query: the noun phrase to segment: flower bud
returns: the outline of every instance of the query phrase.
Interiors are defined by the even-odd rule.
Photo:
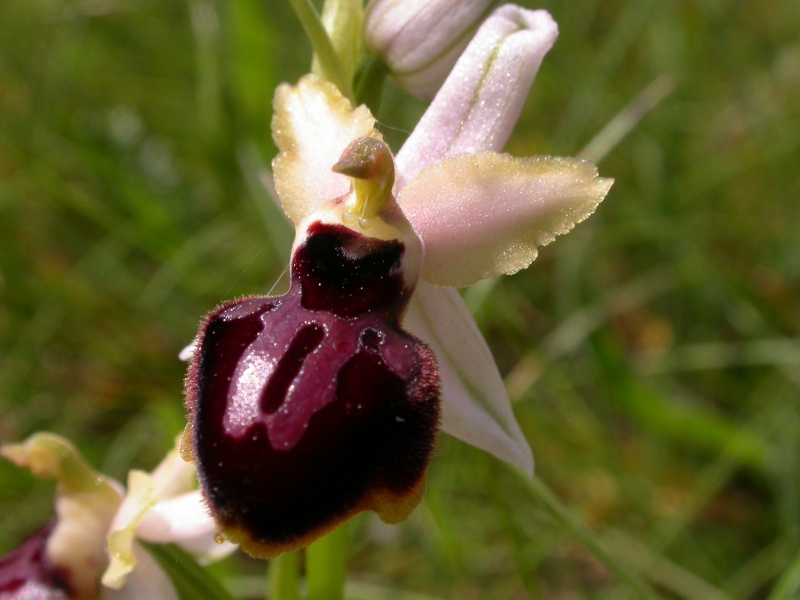
[[[393,77],[400,85],[419,98],[429,100],[437,91],[473,35],[478,25],[489,11],[492,0],[372,0],[366,9],[365,28],[365,41],[368,48],[383,59]]]

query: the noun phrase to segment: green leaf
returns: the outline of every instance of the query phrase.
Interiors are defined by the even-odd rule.
[[[512,473],[543,509],[547,511],[559,525],[575,534],[588,549],[607,567],[637,592],[640,598],[651,600],[657,600],[658,596],[646,582],[635,572],[630,569],[613,555],[593,532],[561,502],[548,486],[538,476],[531,479],[525,476],[519,471],[512,469]]]
[[[798,552],[776,583],[767,600],[789,600],[797,598],[800,591],[800,552]]]
[[[370,109],[373,114],[377,114],[380,107],[384,82],[388,74],[388,67],[379,57],[374,57],[362,64],[355,78],[355,100],[357,105],[366,104]]]
[[[156,560],[173,583],[181,600],[233,600],[232,596],[227,592],[220,582],[205,569],[199,565],[193,557],[177,545],[142,544]]]

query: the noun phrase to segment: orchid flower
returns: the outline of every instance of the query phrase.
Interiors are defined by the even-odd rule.
[[[557,28],[548,13],[504,5],[480,29],[394,161],[366,105],[355,107],[334,85],[311,74],[276,91],[272,131],[280,152],[273,164],[276,188],[284,211],[296,226],[289,293],[278,297],[251,297],[227,302],[212,312],[201,325],[187,379],[186,457],[197,462],[201,486],[223,534],[253,556],[270,557],[302,547],[363,510],[373,510],[389,524],[404,520],[420,501],[438,428],[533,474],[531,450],[516,421],[492,355],[455,288],[528,267],[538,249],[589,216],[610,189],[611,180],[599,178],[593,165],[577,159],[544,157],[516,158],[499,153],[509,136],[542,59],[557,37]]]
[[[117,483],[90,468],[70,442],[54,434],[37,433],[23,443],[3,445],[1,454],[21,467],[29,468],[37,477],[56,480],[55,521],[36,534],[19,548],[0,559],[0,598],[20,600],[34,598],[82,600],[131,600],[144,598],[177,599],[177,594],[166,574],[136,540],[158,543],[177,542],[197,556],[205,559],[218,558],[236,548],[229,544],[217,544],[214,539],[215,526],[195,486],[193,468],[180,459],[177,450],[172,450],[152,474],[134,470],[129,475],[127,492]]]

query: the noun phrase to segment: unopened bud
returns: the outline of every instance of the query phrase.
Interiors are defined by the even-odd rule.
[[[373,0],[367,5],[365,23],[365,41],[368,48],[383,59],[394,79],[404,88],[419,98],[429,100],[434,96],[491,7],[493,0]]]

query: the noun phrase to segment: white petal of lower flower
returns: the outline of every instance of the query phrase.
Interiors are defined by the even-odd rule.
[[[440,371],[442,390],[442,430],[447,433],[523,470],[529,475],[533,475],[533,458],[530,448],[515,419],[506,390],[488,346],[458,292],[451,288],[438,287],[420,281],[403,322],[406,329],[429,345],[436,356]]]
[[[449,155],[487,150],[501,151],[516,123],[542,60],[557,38],[559,29],[547,11],[529,11],[510,4],[496,10],[480,28],[396,158],[398,176],[395,189],[400,190],[424,168]]]
[[[382,137],[373,127],[374,119],[366,106],[353,107],[334,85],[313,75],[306,75],[294,87],[284,83],[277,89],[273,103],[274,113],[271,132],[281,153],[273,160],[274,181],[285,214],[297,225],[323,203],[349,192],[350,184],[348,178],[331,170],[347,146],[358,137]]]
[[[224,557],[237,549],[236,545],[226,542],[217,541],[217,527],[207,507],[200,491],[195,491],[162,500],[143,516],[137,530],[137,536],[146,541],[157,543],[179,543],[183,548],[202,561],[207,561]]]
[[[470,285],[482,279],[516,272],[530,265],[537,255],[537,247],[547,244],[589,216],[606,195],[614,180],[599,178],[593,164],[578,159],[546,157],[520,158],[487,152],[449,157],[427,168],[400,192],[399,204],[423,241],[425,249],[422,278],[430,283],[458,287]]]
[[[141,517],[137,532],[138,537],[146,541],[158,543],[167,543],[183,541],[195,537],[206,536],[213,537],[216,527],[199,490],[159,501],[154,507]]]
[[[200,564],[207,564],[223,558],[238,550],[239,546],[227,541],[219,542],[216,532],[213,533],[179,542],[179,545],[197,559]]]
[[[169,600],[179,600],[177,593],[168,577],[150,554],[138,545],[134,544],[133,553],[137,567],[127,580],[124,586],[118,589],[107,587],[103,588],[102,596],[103,600],[141,600],[146,599]]]
[[[187,462],[180,456],[181,435],[176,439],[174,447],[157,466],[150,475],[155,491],[160,499],[167,498],[190,492],[197,489],[196,467],[193,463]]]

